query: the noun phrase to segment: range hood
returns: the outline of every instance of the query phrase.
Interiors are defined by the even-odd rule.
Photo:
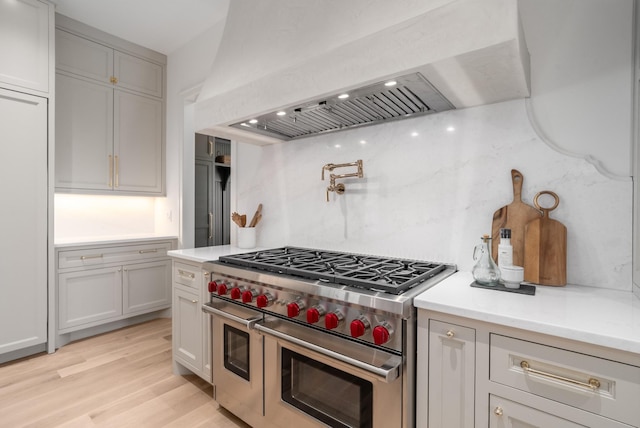
[[[210,77],[206,81],[195,107],[195,124],[197,132],[258,144],[269,144],[420,115],[492,103],[529,96],[529,58],[518,14],[518,3],[514,0],[399,0],[393,3],[394,13],[388,12],[389,2],[373,0],[309,0],[302,3],[297,0],[235,0],[230,2],[227,22]],[[385,86],[391,79],[397,82],[393,87]],[[349,98],[338,98],[347,93]]]
[[[339,93],[293,107],[264,114],[243,122],[232,124],[234,128],[284,140],[289,140],[361,126],[380,123],[384,121],[399,119],[421,114],[430,114],[454,108],[419,72],[408,76],[403,76],[347,92]]]

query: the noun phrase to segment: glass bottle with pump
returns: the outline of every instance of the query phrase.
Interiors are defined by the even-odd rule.
[[[498,267],[493,260],[491,253],[492,238],[488,235],[482,235],[482,243],[474,248],[473,258],[477,261],[476,265],[472,268],[472,273],[476,282],[482,285],[494,286],[498,285],[501,275]]]

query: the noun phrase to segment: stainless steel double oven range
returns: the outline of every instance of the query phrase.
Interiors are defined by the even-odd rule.
[[[214,397],[218,403],[254,427],[355,427],[362,428],[413,427],[415,411],[415,363],[416,320],[413,297],[455,272],[455,265],[292,247],[279,248],[221,257],[218,261],[206,263],[204,268],[212,273],[209,288],[211,299],[202,309],[211,315],[212,331]]]

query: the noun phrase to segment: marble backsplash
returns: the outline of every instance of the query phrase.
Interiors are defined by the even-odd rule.
[[[258,246],[294,245],[456,263],[460,270],[470,271],[474,264],[472,253],[482,234],[490,233],[493,211],[513,200],[510,170],[515,168],[524,175],[522,200],[531,205],[537,191],[550,190],[560,195],[560,205],[550,216],[567,226],[567,279],[569,283],[629,291],[632,287],[632,181],[613,180],[600,174],[586,161],[561,154],[551,149],[537,136],[528,119],[524,99],[485,106],[446,112],[263,147],[238,144],[236,185],[239,211],[252,213],[258,203],[263,203],[263,219],[258,228]],[[364,165],[364,179],[345,179],[346,191],[344,195],[329,194],[329,202],[324,198],[328,181],[321,181],[321,169],[324,164],[352,162],[362,158]],[[351,172],[355,168],[346,168],[335,173]]]

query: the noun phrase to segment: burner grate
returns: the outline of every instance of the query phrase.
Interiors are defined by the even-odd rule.
[[[286,274],[314,280],[321,280],[325,282],[394,294],[401,294],[407,290],[443,271],[447,266],[443,264],[412,260],[383,258],[374,256],[292,247],[283,247],[274,249],[264,250],[254,252],[220,257],[219,261],[228,264],[282,274]]]

